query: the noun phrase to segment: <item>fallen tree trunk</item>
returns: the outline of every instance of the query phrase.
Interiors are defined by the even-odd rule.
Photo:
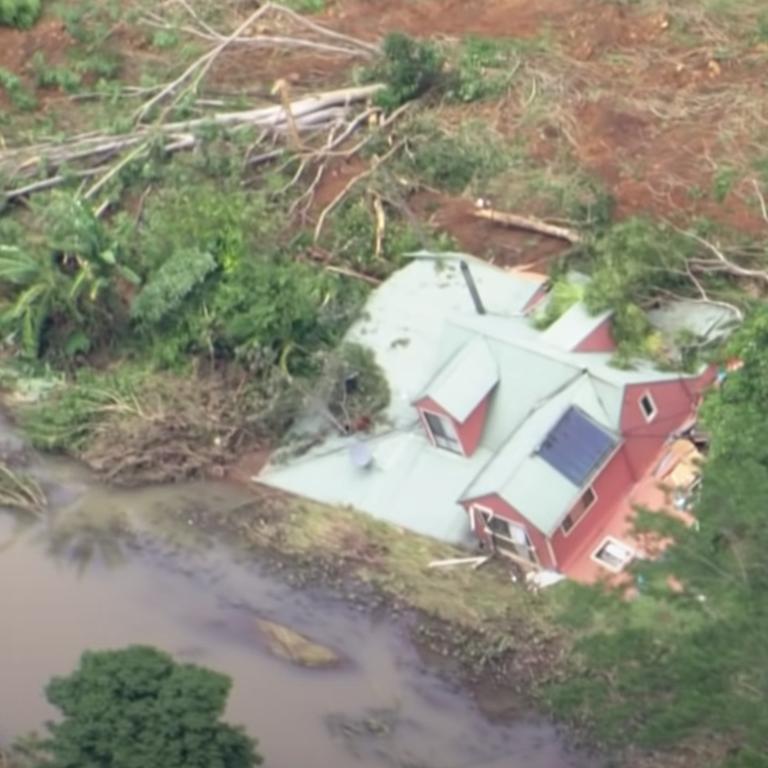
[[[149,126],[138,126],[131,132],[119,135],[99,134],[85,134],[65,140],[0,151],[0,177],[8,179],[12,187],[3,192],[7,202],[63,183],[73,177],[94,176],[111,170],[105,163],[131,151],[140,156],[142,146],[149,148],[159,142],[163,151],[170,153],[193,149],[203,141],[202,132],[212,126],[232,130],[248,127],[260,128],[264,131],[263,140],[279,138],[289,131],[292,122],[300,132],[311,133],[343,124],[352,106],[367,101],[384,86],[378,84],[337,90],[301,98],[291,103],[288,110],[280,105],[230,112],[222,112],[206,117]],[[68,172],[61,172],[65,166]]]
[[[550,237],[564,240],[571,244],[578,244],[584,241],[581,233],[573,229],[552,224],[533,216],[524,216],[495,210],[488,208],[478,208],[473,211],[474,216],[507,226],[534,232]]]

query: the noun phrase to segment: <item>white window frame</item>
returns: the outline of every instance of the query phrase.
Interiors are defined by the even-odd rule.
[[[533,566],[540,566],[540,560],[538,552],[529,535],[525,525],[507,519],[499,515],[496,515],[492,509],[482,505],[472,504],[471,509],[475,512],[479,513],[481,524],[485,533],[490,537],[492,542],[496,537],[513,545],[522,546],[526,546],[532,555],[532,559],[526,559],[516,554],[515,559]],[[488,526],[483,513],[487,514],[489,518],[502,520],[508,526],[514,526],[522,531],[526,540],[526,544],[522,545],[510,537],[503,536],[491,530]],[[507,557],[512,555],[505,550],[501,550]]]
[[[647,423],[651,423],[656,417],[658,413],[658,409],[654,399],[650,391],[646,390],[638,400],[638,405],[644,418]],[[642,402],[647,399],[651,407],[651,413],[647,414]]]
[[[607,536],[602,541],[600,545],[592,552],[591,559],[596,563],[607,570],[616,573],[621,572],[637,555],[636,551],[625,543],[612,536]],[[627,557],[617,566],[611,565],[599,557],[599,553],[608,545],[615,545],[627,551]]]
[[[574,523],[568,531],[565,530],[564,525],[565,519],[570,515],[573,508],[567,513],[561,522],[560,527],[562,534],[566,537],[570,535],[578,526],[580,522],[584,519],[597,502],[599,497],[593,485],[589,485],[582,493],[579,498],[579,502],[588,491],[592,491],[593,498],[592,502],[584,510],[580,517]]]
[[[421,407],[419,409],[423,424],[432,445],[438,448],[460,455],[466,455],[464,449],[462,442],[451,418],[435,411]],[[455,448],[451,443],[443,438],[435,436],[431,428],[427,418],[427,414],[439,419],[445,430],[455,441]]]

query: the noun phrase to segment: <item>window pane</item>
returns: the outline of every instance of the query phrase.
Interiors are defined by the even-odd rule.
[[[591,487],[584,492],[579,500],[569,514],[564,519],[561,528],[567,534],[584,515],[595,501],[596,497]]]
[[[641,407],[646,417],[650,418],[655,412],[655,407],[652,399],[648,395],[644,395],[640,401]]]
[[[450,438],[445,429],[441,418],[435,414],[425,413],[425,417],[429,426],[430,431],[434,437]]]

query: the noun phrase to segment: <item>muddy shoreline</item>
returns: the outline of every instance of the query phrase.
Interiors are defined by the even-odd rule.
[[[359,576],[358,569],[368,564],[363,554],[340,552],[336,559],[320,553],[296,552],[282,546],[280,535],[260,541],[258,537],[245,539],[239,535],[245,525],[267,527],[282,515],[288,515],[303,503],[299,499],[234,478],[226,481],[253,494],[253,501],[231,511],[230,516],[209,515],[203,509],[192,512],[187,522],[220,544],[246,555],[294,588],[302,590],[321,589],[361,611],[400,622],[425,662],[465,690],[475,701],[486,716],[497,721],[510,722],[540,711],[541,705],[535,692],[557,674],[556,666],[561,659],[561,646],[553,638],[517,629],[505,643],[485,630],[470,628],[432,614],[409,603],[407,597],[382,588]],[[499,567],[499,578],[509,578],[503,563]],[[510,583],[509,590],[523,588]],[[528,647],[520,648],[520,641],[525,641]]]

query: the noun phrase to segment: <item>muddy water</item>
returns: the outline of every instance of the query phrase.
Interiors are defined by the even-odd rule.
[[[376,620],[322,594],[294,590],[261,571],[256,563],[235,562],[231,555],[207,544],[190,529],[183,543],[157,534],[173,513],[195,504],[231,506],[243,501],[244,491],[211,483],[118,493],[93,484],[72,465],[46,462],[40,466],[53,494],[54,510],[46,523],[31,523],[4,511],[0,516],[0,743],[38,726],[53,715],[40,693],[49,677],[71,671],[83,649],[120,647],[133,643],[152,644],[177,656],[230,674],[235,679],[227,715],[259,739],[269,767],[284,768],[575,768],[577,760],[567,753],[550,725],[532,720],[504,726],[487,722],[467,698],[424,668],[400,629],[387,620]],[[270,654],[255,626],[256,616],[286,624],[341,653],[345,663],[334,669],[303,669]]]

